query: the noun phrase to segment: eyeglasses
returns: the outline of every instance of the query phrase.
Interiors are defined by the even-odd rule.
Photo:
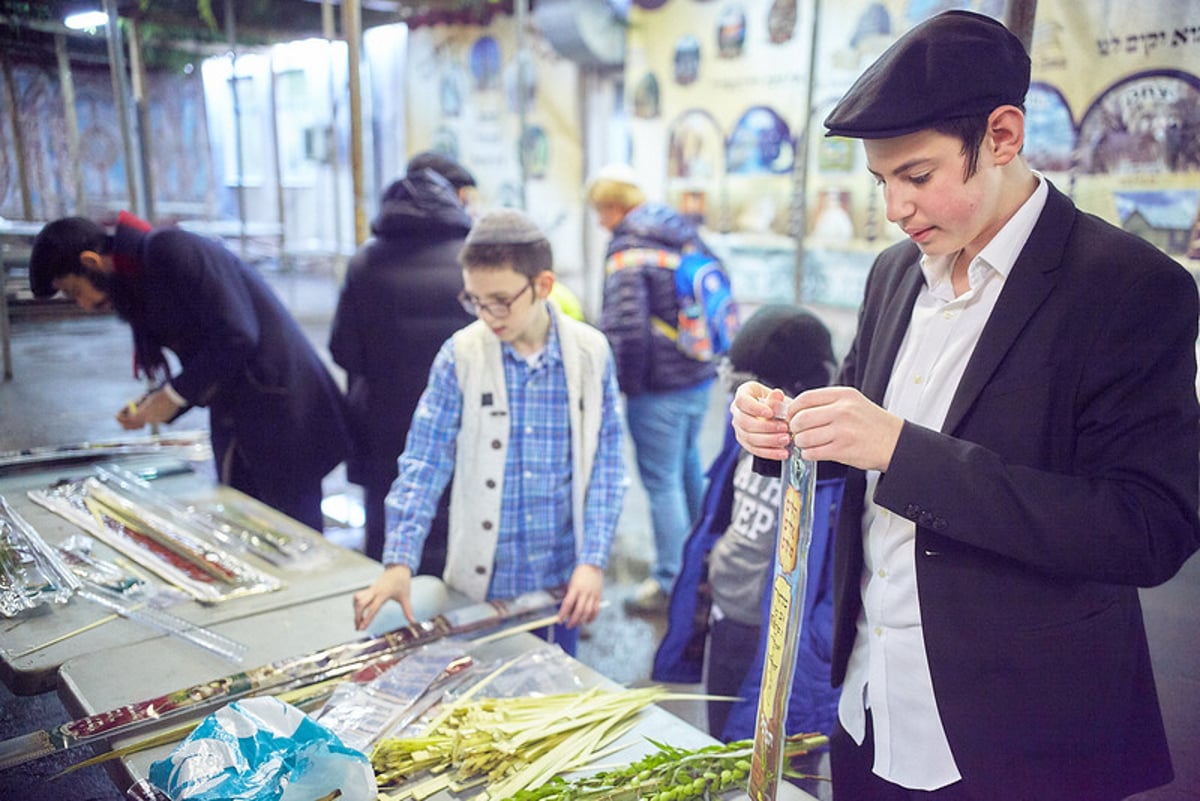
[[[469,294],[464,290],[457,296],[461,305],[468,313],[476,315],[486,311],[492,317],[497,319],[506,318],[511,312],[511,307],[525,292],[533,287],[532,281],[510,299],[484,302]]]

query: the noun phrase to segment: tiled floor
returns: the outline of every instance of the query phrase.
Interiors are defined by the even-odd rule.
[[[0,451],[113,437],[122,433],[111,417],[125,402],[141,393],[141,385],[131,377],[129,330],[113,318],[79,318],[13,321],[14,380],[0,383]],[[1200,797],[1200,593],[1200,559],[1192,558],[1180,575],[1162,587],[1142,593],[1164,713],[1172,746],[1177,776],[1173,785],[1135,797],[1141,801],[1194,801]],[[621,684],[646,682],[663,622],[626,616],[621,603],[647,573],[648,514],[645,497],[634,478],[615,544],[606,593],[609,604],[578,649],[581,660]],[[122,797],[101,769],[91,768],[49,783],[48,778],[73,760],[48,760],[0,774],[0,799],[92,799],[108,801]],[[272,276],[272,282],[322,353],[336,293],[336,281],[329,275],[290,274]],[[67,716],[53,694],[32,698],[16,698],[0,685],[0,739],[62,722]],[[702,445],[706,455],[714,454],[720,443],[724,401],[714,395]],[[700,727],[706,726],[702,703],[675,704],[671,710]],[[327,494],[355,493],[338,470],[327,481]],[[194,412],[176,425],[203,428],[203,414]],[[828,796],[827,788],[812,792]]]

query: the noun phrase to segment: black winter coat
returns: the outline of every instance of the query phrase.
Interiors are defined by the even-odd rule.
[[[462,308],[456,297],[464,286],[457,257],[472,221],[460,204],[451,185],[432,171],[424,170],[394,182],[384,194],[379,214],[372,224],[373,237],[351,259],[333,323],[329,345],[334,361],[347,371],[349,404],[355,444],[354,455],[348,462],[348,478],[362,484],[372,476],[395,476],[397,458],[403,449],[410,422],[438,348],[454,331],[475,319]]]

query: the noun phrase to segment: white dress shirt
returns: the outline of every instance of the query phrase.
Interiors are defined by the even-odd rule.
[[[915,568],[915,526],[912,521],[874,503],[873,496],[881,474],[868,470],[863,523],[864,538],[863,607],[839,705],[839,718],[846,731],[861,745],[865,734],[865,708],[871,709],[874,732],[874,773],[890,782],[914,790],[934,790],[961,779],[940,720],[924,644]],[[906,334],[893,369],[883,406],[911,423],[940,430],[968,362],[1017,257],[1026,242],[1044,206],[1049,190],[1039,174],[1037,189],[968,266],[969,289],[955,298],[950,272],[958,253],[921,259],[925,283],[916,300]]]

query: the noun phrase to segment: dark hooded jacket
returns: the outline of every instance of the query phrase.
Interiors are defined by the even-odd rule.
[[[673,270],[648,263],[636,263],[616,269],[614,255],[631,250],[656,250],[677,254],[689,249],[712,254],[699,236],[695,225],[667,205],[647,203],[632,209],[616,227],[606,253],[606,274],[601,324],[613,350],[621,391],[627,395],[637,395],[648,392],[677,390],[698,385],[715,377],[715,368],[711,363],[695,360],[680,351],[673,340],[663,334],[652,322],[656,319],[675,325],[679,310]]]
[[[473,320],[456,299],[463,286],[457,257],[472,221],[457,199],[453,186],[432,170],[421,170],[393,183],[384,193],[378,215],[372,224],[373,237],[351,258],[332,327],[329,348],[336,363],[346,370],[355,452],[348,464],[348,478],[360,484],[373,475],[395,475],[397,456],[402,452],[410,421],[438,348],[454,331]]]

